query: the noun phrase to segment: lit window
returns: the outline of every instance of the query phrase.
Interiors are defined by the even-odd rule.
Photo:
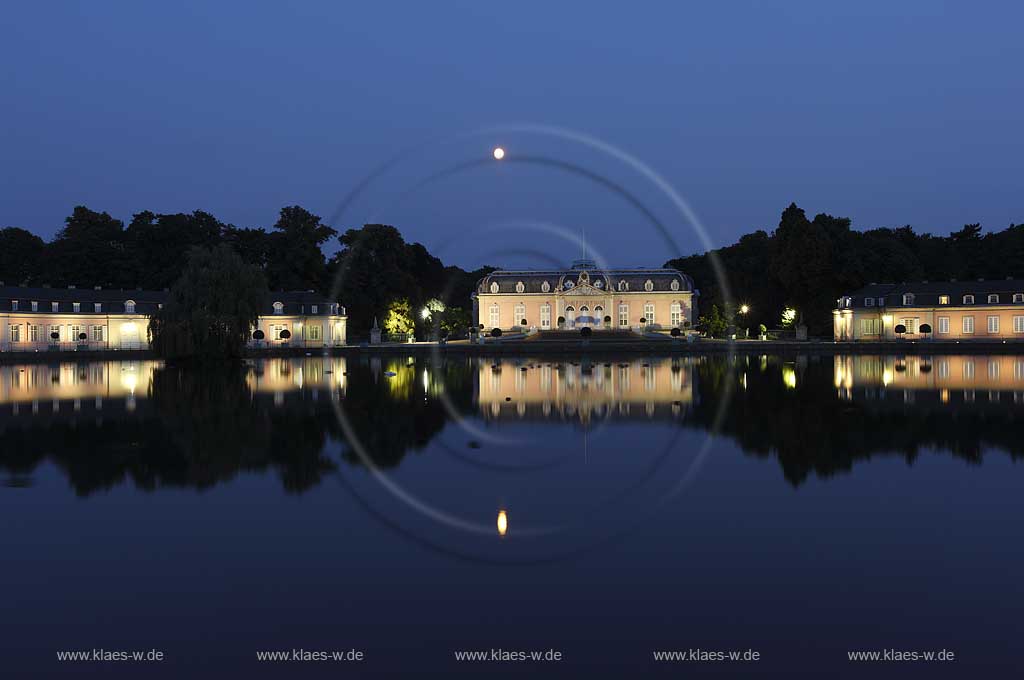
[[[311,314],[318,314],[318,305],[313,304],[315,305],[311,305]]]
[[[620,304],[618,307],[619,327],[629,327],[629,309],[627,304]]]
[[[131,300],[125,301],[125,314],[134,314],[136,305],[135,301]]]
[[[20,343],[20,325],[9,325],[9,337],[11,343]]]
[[[678,302],[672,302],[670,309],[670,323],[672,327],[679,328],[682,323],[682,305]]]
[[[522,303],[515,305],[514,312],[514,324],[526,326],[525,311],[525,307]]]
[[[987,299],[989,304],[995,304],[999,303],[999,298],[998,294],[990,294]]]
[[[993,334],[999,332],[999,316],[991,315],[987,317],[987,327],[988,333]]]
[[[1013,327],[1014,333],[1024,333],[1024,316],[1013,316]]]
[[[655,320],[655,307],[653,303],[646,303],[644,306],[644,315],[647,324],[653,324]]]
[[[104,326],[100,325],[92,325],[92,340],[95,342],[102,342],[104,339]]]
[[[540,323],[542,329],[550,329],[551,325],[551,308],[550,304],[543,304],[540,309]]]
[[[946,305],[950,304],[950,296],[948,295],[940,295],[939,298],[939,304],[942,305]]]
[[[974,316],[964,316],[962,322],[962,328],[964,334],[974,334]]]
[[[949,317],[938,317],[938,334],[948,334],[950,326],[950,321]]]
[[[284,315],[284,307],[283,303],[279,301],[275,301],[273,304],[273,313],[276,315]]]
[[[964,295],[963,298],[963,304],[974,304],[974,296],[972,295]]]
[[[500,328],[500,315],[499,306],[496,304],[492,304],[489,311],[490,321],[490,326],[493,328]]]

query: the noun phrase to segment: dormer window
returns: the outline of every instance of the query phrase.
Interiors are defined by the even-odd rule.
[[[59,310],[59,303],[57,302],[52,302],[51,305],[52,312],[58,312]]]
[[[878,300],[878,306],[885,306],[885,298],[883,297],[879,297]]]
[[[81,309],[81,305],[80,302],[73,302],[73,313],[80,313]]]
[[[311,314],[318,314],[318,305],[314,304],[312,305],[311,306]]]
[[[874,306],[874,299],[872,298],[865,298],[865,305],[866,307],[870,307]]]
[[[974,296],[972,295],[964,295],[963,298],[963,304],[967,305],[970,304],[974,304]]]
[[[523,282],[519,280],[516,284],[516,292],[519,293],[523,293],[525,290],[525,286]]]
[[[999,302],[999,298],[998,294],[992,294],[988,295],[988,303],[991,304],[998,304]]]
[[[18,311],[18,300],[12,300],[11,303],[11,310],[14,311]]]
[[[618,284],[618,290],[621,291],[628,291],[628,284],[625,280],[621,280]]]
[[[679,281],[677,279],[673,279],[670,285],[671,290],[674,291],[678,291],[680,287]]]
[[[654,290],[654,285],[652,281],[651,280],[647,280],[644,285],[646,291],[650,292]]]
[[[31,307],[31,311],[36,312],[38,311],[38,301],[33,301],[30,303]]]
[[[1015,293],[1017,294],[1013,294],[1013,302],[1016,303],[1024,303],[1024,293]]]
[[[907,293],[903,295],[903,305],[907,306],[914,304],[914,295],[911,293]]]
[[[125,314],[134,314],[136,309],[136,304],[134,300],[129,300],[125,302]]]
[[[566,282],[565,280],[564,286],[567,290],[568,289],[572,288],[574,284],[571,280],[567,280]]]
[[[940,295],[938,301],[940,305],[946,305],[950,304],[950,296],[948,295]]]
[[[493,293],[498,293],[499,291],[499,286],[497,282],[496,281],[491,283],[490,288],[490,292]]]
[[[542,292],[546,293],[550,291],[550,286],[549,282],[546,280],[542,282],[541,288]]]
[[[599,279],[597,280],[596,280],[594,284],[596,288],[601,289],[603,288],[603,280]]]
[[[276,315],[284,315],[284,307],[283,303],[279,301],[275,301],[273,304],[273,313]]]
[[[94,303],[94,312],[97,313],[102,313],[102,304],[100,303]]]

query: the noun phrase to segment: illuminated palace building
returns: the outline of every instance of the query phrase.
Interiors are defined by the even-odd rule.
[[[980,340],[1024,340],[1024,280],[993,280],[933,282],[891,284],[871,284],[854,293],[839,299],[834,315],[834,338],[838,341],[873,341],[905,338],[961,341]]]
[[[583,259],[575,262],[569,270],[523,271],[498,270],[479,280],[473,299],[475,318],[485,331],[496,329],[521,331],[583,328],[587,327],[598,330],[621,329],[685,329],[694,322],[696,298],[699,294],[689,277],[673,269],[626,269],[600,270],[592,260]]]
[[[147,349],[149,345],[149,319],[164,303],[169,293],[165,291],[31,287],[0,287],[0,351],[97,350]],[[270,294],[248,342],[252,346],[280,346],[321,347],[343,345],[346,339],[346,318],[344,308],[311,292],[275,292]]]

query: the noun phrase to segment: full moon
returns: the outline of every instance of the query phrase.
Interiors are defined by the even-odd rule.
[[[496,160],[502,160],[505,155],[504,149],[500,147],[496,147],[493,151],[493,155]]]

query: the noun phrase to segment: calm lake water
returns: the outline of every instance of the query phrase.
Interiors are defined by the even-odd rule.
[[[190,372],[143,361],[0,366],[0,454],[4,603],[0,616],[1,676],[245,677],[490,676],[494,675],[575,676],[1010,677],[1021,662],[1018,635],[1024,600],[1022,539],[1024,357],[771,357],[411,357],[355,355],[254,361],[235,373]],[[850,663],[847,651],[954,651],[955,662]],[[653,651],[699,649],[758,652],[757,662],[655,662]],[[362,662],[258,662],[257,652],[294,649],[363,652]],[[58,651],[161,650],[162,662],[58,662]],[[559,651],[561,662],[456,662],[456,651]]]

